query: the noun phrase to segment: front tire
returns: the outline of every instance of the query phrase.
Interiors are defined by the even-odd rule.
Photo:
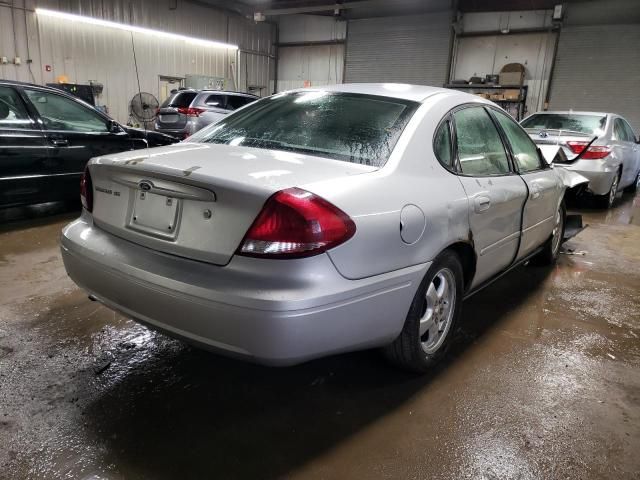
[[[635,193],[637,192],[639,187],[640,187],[640,172],[639,172],[635,180],[632,184],[627,187],[626,187],[624,191],[630,193]]]
[[[559,256],[560,250],[564,236],[566,219],[566,209],[563,201],[562,202],[555,216],[555,222],[551,237],[546,241],[542,251],[534,258],[536,265],[551,265],[555,264]]]
[[[391,362],[404,369],[419,373],[423,373],[440,361],[448,349],[461,309],[462,300],[464,293],[463,271],[458,255],[448,250],[440,254],[433,263],[421,283],[413,300],[402,331],[396,340],[384,349],[384,353]]]

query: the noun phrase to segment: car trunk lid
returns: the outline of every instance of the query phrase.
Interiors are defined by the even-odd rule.
[[[295,153],[238,146],[210,144],[182,143],[144,151],[130,152],[102,157],[94,160],[89,167],[94,189],[93,218],[97,226],[125,239],[163,252],[221,265],[226,264],[239,246],[245,234],[269,197],[279,190],[331,179],[375,171],[375,167],[367,166]]]
[[[569,147],[569,142],[589,142],[594,138],[593,134],[572,131],[552,129],[525,129],[533,141],[539,145],[556,145],[561,148],[567,160],[571,161],[577,157],[577,154]]]
[[[162,129],[180,129],[185,127],[187,122],[187,115],[183,113],[180,113],[177,107],[164,107],[159,109],[157,119],[157,128]]]

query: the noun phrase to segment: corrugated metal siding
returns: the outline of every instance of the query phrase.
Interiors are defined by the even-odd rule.
[[[209,48],[134,33],[141,88],[159,97],[159,75],[182,77],[189,74],[226,77],[228,89],[245,90],[247,85],[266,86],[258,92],[262,95],[271,94],[273,85],[273,59],[268,56],[273,50],[273,27],[268,24],[256,24],[240,17],[194,3],[178,0],[176,9],[169,8],[176,3],[172,0],[38,0],[37,6],[202,38],[237,44],[244,50],[251,50],[251,54],[240,53],[240,82],[236,86],[237,66],[236,51]],[[72,23],[49,17],[37,16],[31,11],[14,8],[16,41],[14,46],[11,9],[0,4],[0,54],[12,57],[14,51],[22,57],[23,65],[0,65],[0,78],[32,82],[41,84],[55,81],[58,75],[67,75],[70,82],[81,83],[96,80],[104,85],[104,92],[98,100],[100,104],[107,105],[112,116],[122,122],[127,122],[129,101],[137,91],[130,33],[108,28]],[[35,7],[34,0],[25,0],[24,7],[31,10]],[[26,62],[27,57],[32,59],[31,72]],[[52,71],[46,73],[44,65],[51,65]],[[16,7],[23,7],[23,2],[16,0]]]
[[[451,30],[451,12],[440,12],[431,14],[400,17],[376,18],[349,21],[347,39],[345,82],[397,82],[441,86],[446,82]]]
[[[562,28],[551,87],[550,110],[579,110],[613,112],[624,116],[632,125],[636,132],[640,134],[640,24],[626,25],[574,26]]]

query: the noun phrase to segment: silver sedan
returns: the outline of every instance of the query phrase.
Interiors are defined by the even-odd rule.
[[[556,166],[578,173],[589,180],[588,191],[594,195],[602,207],[607,208],[611,207],[620,189],[636,192],[640,179],[640,141],[627,121],[622,117],[613,113],[548,111],[535,113],[520,122],[536,143],[542,146],[557,145],[563,153],[555,159]]]
[[[531,259],[547,264],[557,260],[565,223],[564,179],[544,160],[525,131],[498,106],[473,95],[430,87],[392,84],[346,85],[286,92],[258,101],[177,145],[95,158],[90,162],[82,180],[83,215],[63,229],[61,246],[67,274],[95,299],[141,323],[215,351],[271,365],[288,365],[335,353],[382,346],[390,360],[409,370],[424,371],[446,354],[464,299],[512,268]]]

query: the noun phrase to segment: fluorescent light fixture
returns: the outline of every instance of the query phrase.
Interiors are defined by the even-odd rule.
[[[125,31],[143,34],[175,40],[179,40],[196,45],[208,47],[229,49],[236,50],[239,46],[209,40],[196,38],[182,35],[150,29],[124,24],[78,15],[40,8],[36,8],[36,14],[46,16],[77,22],[117,29]]]

